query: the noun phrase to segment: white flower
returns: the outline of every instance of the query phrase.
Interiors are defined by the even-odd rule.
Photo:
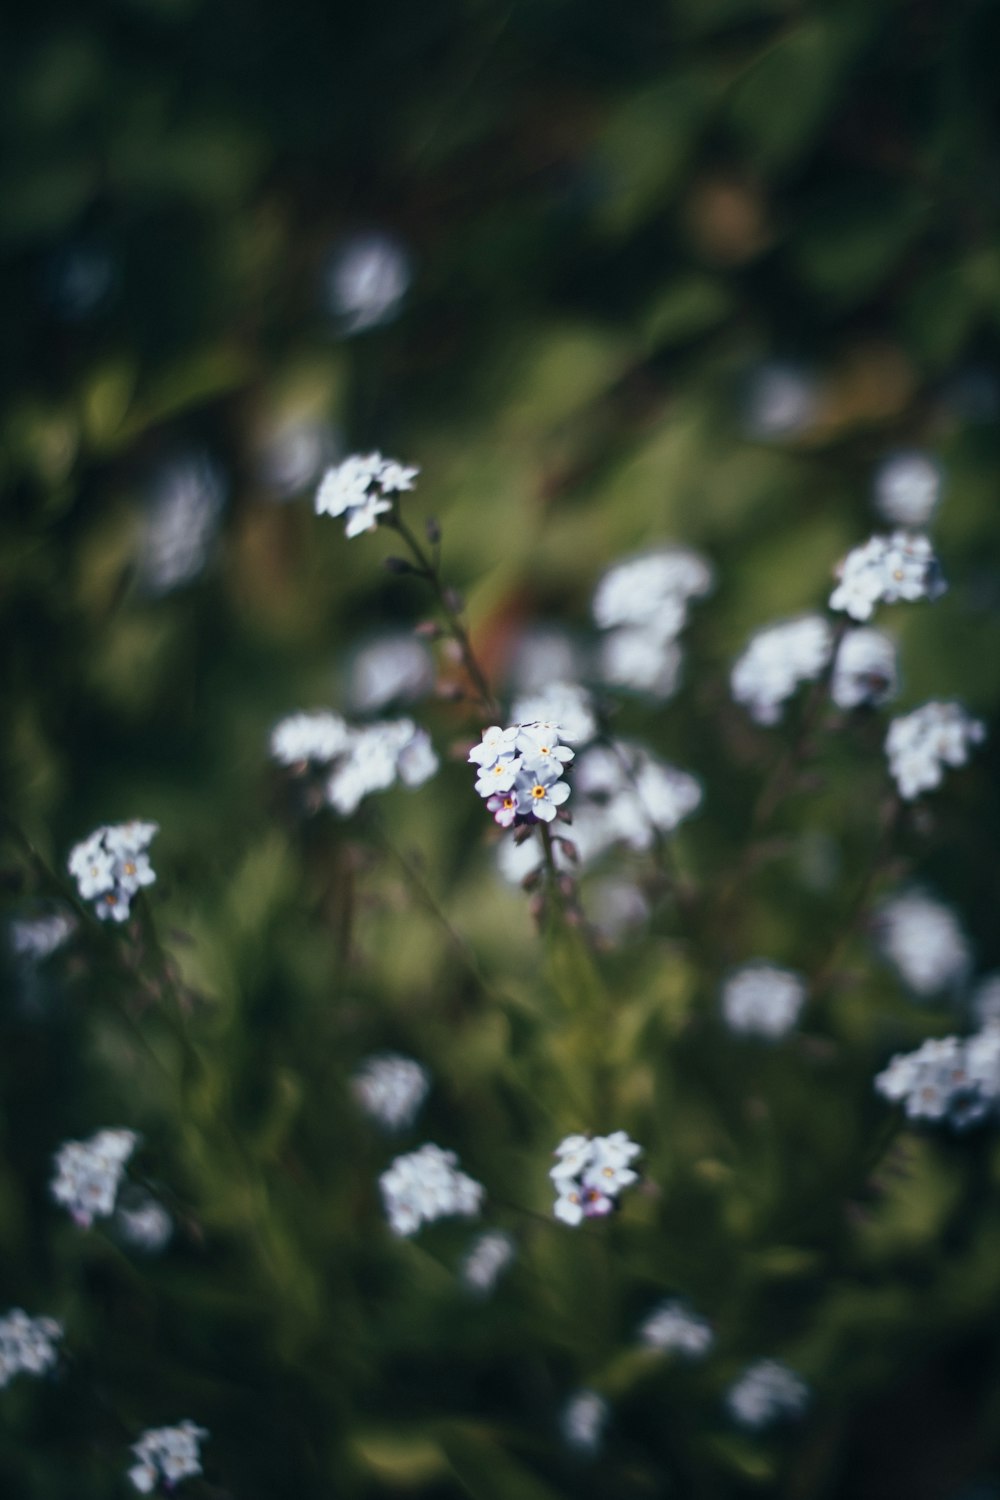
[[[382,233],[369,232],[351,237],[341,244],[330,259],[326,274],[326,296],[329,309],[341,322],[344,333],[354,334],[382,325],[395,316],[411,281],[410,257],[398,241]]]
[[[137,561],[137,581],[146,594],[159,596],[193,580],[203,569],[217,531],[226,491],[222,474],[215,464],[203,454],[191,453],[174,459],[161,468],[154,479],[142,514]]]
[[[802,366],[778,362],[767,362],[758,366],[751,374],[745,399],[744,420],[750,436],[764,440],[773,440],[796,435],[811,425],[815,418],[819,401],[818,387],[812,374]]]
[[[296,766],[304,764],[327,765],[348,748],[351,732],[345,720],[338,715],[327,711],[309,713],[297,713],[279,721],[271,732],[270,747],[272,759],[285,766]]]
[[[322,479],[315,498],[316,514],[345,517],[345,533],[349,538],[377,528],[380,516],[393,510],[394,497],[402,491],[412,489],[419,469],[405,468],[393,459],[386,459],[376,451],[366,455],[354,454],[327,470]]]
[[[672,548],[645,554],[616,563],[601,579],[595,592],[592,608],[596,624],[602,629],[628,625],[651,625],[657,628],[663,640],[670,639],[678,633],[684,624],[688,602],[709,593],[713,584],[712,569],[705,559],[693,551],[682,548]]]
[[[71,850],[67,866],[76,879],[81,897],[93,901],[98,918],[122,922],[129,916],[131,900],[140,888],[154,882],[156,878],[145,850],[159,828],[155,823],[133,820],[128,823],[101,827]]]
[[[647,694],[662,702],[672,697],[678,687],[682,657],[681,649],[672,638],[664,639],[656,632],[646,628],[622,628],[610,632],[601,643],[599,659],[600,678],[607,684]],[[684,622],[680,617],[677,628]]]
[[[579,644],[569,633],[558,627],[546,624],[527,628],[518,638],[514,647],[510,673],[512,683],[518,692],[526,695],[558,693],[565,684],[575,693],[585,691],[576,687],[576,679],[584,670],[583,654]],[[512,718],[524,720],[552,718],[559,722],[565,722],[561,713],[544,708],[531,708],[523,713],[517,704],[512,710]]]
[[[574,839],[584,863],[615,843],[624,843],[639,852],[652,848],[658,834],[670,834],[700,806],[703,792],[698,781],[687,773],[657,760],[641,746],[618,740],[608,745],[595,745],[582,753],[576,766],[575,791],[580,803],[575,814]]]
[[[161,1481],[169,1489],[181,1480],[201,1473],[200,1442],[209,1435],[207,1429],[197,1426],[188,1419],[178,1425],[144,1431],[131,1449],[138,1462],[128,1470],[128,1477],[133,1486],[142,1493],[151,1493]]]
[[[352,707],[362,714],[376,712],[395,702],[413,702],[425,695],[433,687],[434,675],[433,662],[425,645],[411,634],[398,633],[369,642],[355,654],[351,663],[348,696]]]
[[[56,1343],[63,1337],[64,1331],[59,1321],[46,1317],[32,1318],[19,1308],[13,1308],[0,1319],[0,1388],[5,1387],[17,1374],[24,1373],[40,1376],[55,1366],[58,1358]]]
[[[337,434],[327,421],[306,412],[286,412],[264,415],[254,441],[257,476],[274,499],[285,500],[299,495],[312,485],[333,461],[338,450]]]
[[[449,1216],[477,1217],[485,1190],[481,1184],[457,1169],[458,1158],[455,1153],[429,1143],[411,1153],[397,1157],[379,1179],[386,1214],[393,1232],[401,1236],[410,1236],[424,1224]]]
[[[780,1361],[765,1359],[750,1365],[730,1388],[726,1397],[726,1404],[731,1416],[741,1425],[752,1430],[761,1430],[782,1420],[799,1416],[808,1403],[809,1393],[807,1384],[794,1372]]]
[[[806,989],[801,976],[762,960],[747,964],[731,974],[724,983],[722,1001],[723,1014],[728,1026],[735,1032],[774,1039],[782,1036],[794,1026],[806,996]]]
[[[909,800],[941,784],[945,766],[958,767],[966,763],[971,746],[985,739],[985,725],[970,716],[958,703],[931,701],[911,713],[891,721],[885,744],[890,771],[903,798]]]
[[[146,1254],[156,1254],[164,1250],[173,1235],[173,1222],[169,1213],[162,1203],[142,1189],[131,1189],[120,1197],[114,1216],[114,1225],[121,1239],[134,1248]]]
[[[666,1300],[650,1313],[639,1327],[638,1336],[643,1344],[664,1353],[676,1353],[686,1358],[693,1359],[705,1356],[714,1345],[714,1335],[710,1323],[691,1311],[681,1300]]]
[[[572,1449],[583,1454],[593,1455],[599,1450],[610,1411],[607,1401],[592,1390],[581,1390],[571,1397],[564,1406],[560,1420],[560,1427],[564,1442]]]
[[[905,451],[892,456],[883,462],[875,475],[875,505],[882,516],[892,524],[910,528],[922,528],[929,523],[940,502],[942,487],[942,470],[935,460],[920,451]]]
[[[903,1104],[908,1119],[935,1123],[946,1123],[956,1130],[965,1130],[995,1115],[1000,1101],[1000,1028],[991,1026],[965,1039],[954,1036],[928,1040],[910,1054],[897,1054],[875,1080],[876,1091],[891,1102]]]
[[[641,1147],[631,1141],[624,1131],[618,1131],[607,1137],[597,1137],[591,1142],[592,1150],[591,1159],[581,1175],[584,1187],[596,1188],[606,1195],[616,1197],[622,1188],[638,1181],[639,1175],[629,1164],[641,1153]]]
[[[460,1272],[461,1278],[467,1289],[479,1296],[488,1296],[493,1290],[499,1278],[514,1260],[516,1253],[515,1241],[512,1236],[503,1231],[491,1230],[478,1235],[463,1259]]]
[[[341,816],[350,816],[368,794],[390,788],[398,779],[411,788],[420,785],[436,772],[439,763],[427,735],[408,718],[382,721],[350,731],[346,751],[335,766],[327,782],[326,795],[329,803]]]
[[[844,635],[836,656],[830,691],[833,702],[841,709],[848,710],[865,705],[879,706],[895,696],[897,689],[896,645],[887,635],[873,628],[855,628]]]
[[[638,1180],[638,1173],[629,1165],[641,1152],[641,1147],[630,1139],[624,1131],[616,1131],[612,1135],[592,1137],[576,1134],[566,1137],[555,1150],[557,1162],[548,1172],[557,1192],[553,1212],[556,1217],[574,1228],[585,1218],[604,1217],[615,1209],[620,1191]]]
[[[388,1130],[401,1130],[412,1124],[429,1091],[430,1079],[427,1070],[416,1060],[394,1053],[381,1053],[365,1059],[351,1081],[352,1090],[364,1113]]]
[[[584,743],[592,739],[598,728],[591,696],[584,687],[570,681],[555,681],[531,694],[519,697],[512,706],[511,717],[521,725],[539,721],[549,721],[558,724],[561,740]]]
[[[913,890],[899,895],[884,903],[876,915],[874,926],[879,947],[918,998],[926,999],[946,989],[956,989],[964,980],[973,962],[970,946],[953,912],[946,906],[923,891]]]
[[[506,728],[496,725],[491,726],[484,731],[480,743],[469,750],[467,759],[470,763],[479,764],[482,769],[488,769],[499,760],[508,758],[515,753],[515,746],[521,725],[515,724]]]
[[[33,962],[40,962],[49,957],[67,942],[77,927],[76,919],[68,912],[54,911],[48,914],[31,917],[13,918],[8,929],[10,949],[16,957]]]
[[[833,635],[826,620],[816,615],[805,615],[766,628],[756,633],[732,669],[731,688],[734,699],[746,706],[752,718],[761,725],[772,725],[779,721],[784,704],[802,683],[818,678],[829,661]]]
[[[850,552],[835,570],[840,582],[830,597],[830,608],[845,612],[858,621],[868,621],[879,602],[893,603],[902,600],[936,599],[946,589],[938,561],[926,536],[899,531],[889,536],[875,535],[866,543]]]
[[[138,1136],[128,1129],[107,1129],[98,1132],[86,1142],[69,1141],[63,1144],[55,1156],[56,1173],[50,1185],[51,1194],[55,1201],[65,1206],[79,1227],[88,1228],[94,1218],[110,1216],[114,1209],[116,1196],[126,1164],[138,1141]]]

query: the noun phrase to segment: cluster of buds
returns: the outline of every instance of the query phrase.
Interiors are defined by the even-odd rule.
[[[524,826],[539,822],[551,824],[570,795],[570,788],[563,775],[575,752],[562,742],[559,727],[551,722],[538,721],[506,727],[491,726],[483,734],[481,742],[470,750],[468,760],[479,767],[475,788],[500,827]]]
[[[641,1147],[630,1139],[626,1132],[619,1130],[606,1137],[577,1134],[566,1137],[556,1149],[557,1164],[548,1173],[558,1193],[553,1212],[557,1218],[574,1227],[579,1225],[584,1218],[605,1217],[615,1209],[621,1189],[636,1182],[639,1174],[629,1165],[641,1152]]]

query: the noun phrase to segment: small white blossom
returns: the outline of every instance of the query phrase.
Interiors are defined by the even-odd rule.
[[[412,1124],[429,1091],[430,1079],[427,1071],[417,1060],[395,1053],[384,1053],[371,1056],[363,1061],[351,1082],[352,1091],[364,1113],[384,1128],[391,1131],[407,1128]]]
[[[132,1189],[120,1195],[114,1217],[113,1225],[122,1241],[133,1248],[147,1254],[157,1254],[166,1248],[173,1234],[173,1220],[164,1205],[143,1189]]]
[[[345,517],[345,534],[349,537],[377,528],[379,517],[392,511],[395,497],[404,491],[413,489],[419,469],[415,467],[407,468],[375,451],[366,455],[353,454],[325,472],[315,498],[316,514]]]
[[[585,743],[593,738],[597,730],[597,722],[591,696],[584,687],[570,681],[555,681],[529,695],[520,696],[511,707],[511,718],[521,725],[543,720],[559,725],[560,739],[574,743]]]
[[[605,745],[594,745],[581,754],[576,768],[575,791],[580,800],[574,824],[574,839],[584,863],[615,843],[624,843],[639,853],[652,847],[658,834],[669,834],[697,810],[703,797],[700,783],[689,774],[656,759],[642,747],[622,740]]]
[[[71,850],[68,862],[69,871],[76,879],[81,898],[94,901],[94,908],[98,918],[124,921],[129,915],[131,901],[140,888],[154,882],[156,877],[145,850],[158,830],[158,824],[134,820],[120,825],[102,826]]]
[[[929,523],[940,502],[942,487],[942,472],[938,463],[924,453],[917,451],[905,451],[894,455],[884,461],[875,475],[875,506],[885,520],[895,525],[910,528],[923,528]]]
[[[31,1318],[21,1308],[13,1308],[0,1319],[0,1388],[5,1387],[17,1374],[24,1373],[41,1376],[54,1367],[58,1358],[57,1342],[63,1337],[64,1331],[60,1322],[48,1317]]]
[[[330,311],[338,319],[345,334],[352,335],[385,324],[395,316],[410,284],[411,272],[409,256],[401,244],[384,233],[368,232],[348,238],[336,249],[327,266],[325,282],[326,301]]]
[[[673,696],[679,685],[683,653],[673,638],[663,639],[658,632],[645,628],[629,627],[610,631],[601,643],[599,655],[599,668],[601,680],[611,686],[646,694],[663,703]]]
[[[773,440],[795,436],[810,426],[815,419],[819,403],[819,391],[814,376],[802,366],[775,361],[761,364],[751,374],[745,397],[744,420],[749,435],[760,440]]]
[[[279,764],[290,767],[312,764],[320,766],[329,764],[339,755],[346,751],[350,743],[351,732],[345,720],[338,715],[327,710],[310,713],[297,713],[282,720],[272,730],[270,741],[271,757]]]
[[[639,1175],[630,1164],[641,1152],[641,1147],[630,1139],[625,1131],[617,1131],[607,1137],[576,1134],[566,1137],[555,1150],[557,1160],[549,1174],[558,1194],[553,1211],[556,1217],[574,1228],[585,1218],[604,1217],[615,1209],[621,1190],[637,1181]]]
[[[175,1426],[144,1431],[131,1450],[137,1461],[128,1471],[128,1477],[134,1488],[144,1494],[150,1494],[161,1482],[168,1490],[185,1478],[201,1474],[200,1442],[209,1435],[207,1429],[197,1426],[188,1419]]]
[[[714,582],[711,566],[698,554],[685,548],[673,548],[648,553],[616,563],[602,576],[593,599],[593,615],[598,628],[607,629],[629,625],[660,625],[665,640],[677,635],[683,626],[689,601],[708,595]]]
[[[762,1430],[784,1420],[800,1416],[808,1403],[809,1391],[805,1382],[786,1365],[776,1360],[763,1359],[749,1366],[727,1392],[726,1404],[731,1417],[742,1426],[755,1431]]]
[[[582,1454],[594,1455],[599,1451],[610,1412],[607,1401],[593,1390],[581,1390],[571,1397],[564,1406],[560,1420],[560,1427],[563,1439],[568,1447]]]
[[[425,645],[410,633],[398,633],[369,642],[356,652],[350,666],[348,698],[353,709],[362,714],[376,712],[393,703],[413,702],[426,695],[434,684],[434,669],[432,659]]]
[[[931,701],[911,713],[891,721],[885,744],[890,771],[903,798],[909,800],[940,785],[945,766],[960,767],[966,763],[971,746],[985,739],[985,725],[970,716],[958,703]]]
[[[351,815],[365,797],[374,792],[388,789],[398,779],[411,788],[422,784],[438,770],[439,762],[426,733],[409,718],[379,722],[352,731],[346,751],[334,769],[327,783],[327,801],[342,817]]]
[[[577,678],[585,671],[583,652],[577,640],[562,628],[548,624],[529,627],[520,634],[513,649],[510,671],[510,681],[518,693],[526,695],[557,693],[563,685],[569,685],[572,691],[583,693],[575,686]],[[515,704],[511,717],[526,720],[538,718],[551,718],[563,723],[561,713],[541,708],[523,712]]]
[[[424,1224],[449,1216],[477,1217],[485,1191],[483,1186],[457,1168],[457,1154],[429,1143],[411,1153],[397,1157],[379,1179],[385,1210],[391,1229],[399,1236],[411,1236]]]
[[[98,1132],[86,1142],[69,1141],[63,1144],[54,1158],[56,1171],[50,1186],[53,1199],[65,1207],[80,1228],[89,1228],[94,1218],[111,1216],[125,1167],[138,1141],[138,1136],[128,1129],[107,1129]]]
[[[954,1036],[928,1040],[913,1052],[894,1056],[887,1068],[875,1078],[875,1090],[891,1102],[902,1104],[908,1119],[949,1125],[956,1130],[965,1130],[994,1116],[1000,1103],[1000,1028],[991,1026],[965,1039]]]
[[[460,1273],[462,1281],[468,1290],[479,1296],[488,1296],[493,1290],[498,1280],[513,1262],[516,1254],[516,1246],[513,1237],[504,1231],[488,1230],[476,1237],[462,1262]]]
[[[254,443],[257,475],[273,499],[286,500],[300,495],[314,484],[335,459],[339,446],[335,430],[321,418],[304,413],[286,413],[264,418]]]
[[[745,706],[753,719],[761,725],[772,725],[779,721],[785,703],[803,683],[818,678],[829,661],[832,644],[832,632],[826,620],[817,615],[806,615],[765,628],[756,633],[732,669],[731,688],[734,699]]]
[[[730,1029],[739,1033],[775,1039],[784,1035],[795,1025],[806,996],[805,984],[798,974],[761,960],[747,964],[731,974],[724,983],[722,999],[723,1016]]]
[[[843,611],[857,621],[868,621],[878,603],[938,598],[946,589],[938,561],[926,536],[899,531],[889,536],[876,535],[863,545],[851,551],[835,570],[840,581],[828,601],[832,609]]]
[[[672,1299],[663,1302],[647,1316],[640,1326],[638,1336],[641,1343],[664,1353],[675,1353],[689,1359],[703,1358],[711,1349],[714,1343],[714,1334],[710,1324],[695,1313],[681,1300]]]
[[[895,644],[887,635],[873,628],[855,628],[844,635],[837,653],[830,688],[832,700],[840,709],[849,710],[868,705],[880,706],[895,696],[898,684]]]
[[[971,949],[958,921],[949,907],[920,890],[913,890],[894,897],[882,905],[875,917],[874,929],[880,949],[894,966],[914,995],[921,999],[927,999],[944,990],[955,989],[963,983],[972,963]]]
[[[204,455],[195,453],[176,458],[164,466],[155,477],[142,513],[137,562],[137,578],[140,586],[150,595],[159,596],[195,579],[203,569],[216,534],[225,497],[225,483],[217,466]]]

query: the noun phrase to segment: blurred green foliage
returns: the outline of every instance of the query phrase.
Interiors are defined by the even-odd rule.
[[[100,1500],[123,1492],[128,1445],[142,1428],[190,1417],[212,1432],[191,1496],[516,1500],[749,1495],[936,1499],[999,1470],[1000,1153],[991,1134],[952,1141],[895,1129],[870,1080],[890,1053],[957,1024],[944,1006],[918,1012],[879,963],[852,903],[877,846],[884,723],[858,722],[822,739],[812,770],[777,812],[765,858],[746,858],[754,799],[797,728],[755,730],[728,697],[727,669],[753,627],[825,600],[831,564],[870,531],[873,466],[900,445],[928,448],[944,466],[947,496],[934,534],[952,589],[935,610],[898,611],[906,706],[953,695],[995,720],[1000,656],[998,10],[984,0],[667,0],[331,5],[102,0],[84,10],[46,0],[4,23],[0,111],[10,148],[0,171],[0,393],[3,903],[9,917],[52,895],[70,846],[98,824],[138,816],[160,821],[147,914],[181,982],[169,985],[149,943],[91,926],[35,972],[4,959],[0,1189],[0,1284],[7,1302],[66,1321],[61,1374],[0,1392],[0,1491],[44,1500]],[[647,936],[593,956],[580,938],[536,935],[523,893],[501,886],[461,753],[476,727],[465,706],[437,699],[421,712],[446,760],[436,782],[368,804],[349,824],[299,818],[267,764],[267,731],[282,713],[340,702],[350,650],[381,627],[414,625],[429,607],[416,584],[383,573],[381,535],[349,542],[299,494],[281,501],[260,460],[268,433],[326,422],[348,452],[378,446],[424,468],[413,514],[436,513],[482,658],[500,681],[519,630],[542,618],[585,634],[590,591],[609,559],[667,537],[700,547],[717,563],[720,585],[693,625],[682,693],[665,709],[625,703],[614,724],[704,779],[705,809],[675,843],[692,909],[663,894]],[[519,1244],[519,1259],[492,1301],[472,1302],[455,1277],[469,1227],[446,1224],[404,1243],[388,1235],[375,1185],[393,1150],[358,1114],[346,1084],[360,1057],[389,1046],[421,1058],[434,1078],[419,1137],[454,1146]],[[1000,822],[990,749],[912,821],[869,895],[916,875],[960,908],[984,970],[1000,963],[994,854]],[[116,1123],[142,1131],[141,1173],[173,1212],[176,1238],[157,1260],[75,1228],[46,1197],[54,1149]],[[204,574],[168,592],[144,588],[138,548],[157,474],[192,452],[214,463],[226,501]],[[646,1182],[616,1220],[573,1234],[552,1221],[547,1154],[568,1130],[621,1128],[643,1143]],[[824,979],[797,1036],[772,1051],[730,1037],[717,1020],[717,984],[730,964],[760,952]],[[350,337],[325,304],[329,258],[353,233],[388,233],[412,258],[413,282],[395,319]],[[794,1363],[815,1391],[801,1428],[754,1439],[727,1424],[721,1396],[746,1361],[773,1353]],[[666,1293],[686,1295],[717,1327],[717,1352],[695,1368],[659,1360],[635,1344],[636,1322]],[[803,422],[766,432],[747,415],[761,370],[776,361],[810,375],[816,396]],[[581,1386],[607,1395],[614,1415],[602,1453],[586,1462],[559,1444],[559,1410]]]

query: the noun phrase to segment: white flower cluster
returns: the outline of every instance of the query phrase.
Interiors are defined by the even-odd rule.
[[[584,1218],[603,1217],[615,1210],[621,1190],[637,1181],[639,1174],[629,1165],[641,1152],[641,1147],[630,1139],[624,1131],[619,1130],[607,1137],[576,1134],[566,1137],[556,1149],[557,1164],[549,1172],[558,1194],[553,1211],[556,1217],[570,1226],[578,1226]]]
[[[58,911],[44,915],[16,918],[11,921],[8,934],[10,947],[15,957],[31,962],[40,962],[49,957],[66,943],[78,926],[76,920],[69,912]]]
[[[676,689],[682,654],[677,639],[686,623],[690,602],[709,593],[713,584],[713,571],[705,559],[689,549],[671,548],[645,554],[616,564],[600,579],[591,607],[597,627],[608,633],[601,648],[601,672],[605,682],[644,692],[662,701],[670,697]]]
[[[277,762],[299,772],[311,769],[326,772],[325,800],[341,816],[350,816],[367,795],[390,788],[398,780],[410,788],[419,786],[436,773],[439,763],[427,733],[408,718],[381,721],[360,727],[351,726],[338,715],[328,712],[295,714],[279,722],[271,733],[271,755]]]
[[[175,1426],[144,1431],[131,1450],[137,1461],[128,1471],[128,1478],[136,1490],[149,1495],[161,1482],[168,1490],[181,1480],[201,1474],[200,1442],[209,1435],[207,1429],[197,1426],[188,1419]]]
[[[954,989],[963,982],[971,966],[972,954],[968,941],[951,909],[921,890],[912,890],[894,897],[882,905],[875,917],[874,930],[880,949],[898,971],[908,987],[919,999],[926,999],[946,989]]]
[[[726,1397],[726,1406],[732,1418],[742,1426],[758,1432],[778,1422],[799,1416],[808,1404],[809,1390],[805,1382],[785,1364],[777,1360],[763,1359],[751,1364],[730,1388]]]
[[[560,728],[561,737],[574,743],[586,744],[596,735],[598,725],[592,696],[583,686],[567,680],[557,680],[534,692],[518,697],[512,705],[511,718],[516,722],[524,724],[539,722],[557,724]]]
[[[800,976],[795,973],[761,960],[744,965],[729,976],[723,986],[722,1007],[725,1020],[730,1029],[739,1033],[775,1039],[785,1035],[795,1024],[806,996],[806,987]]]
[[[863,545],[851,551],[835,570],[840,581],[828,601],[832,609],[842,611],[859,621],[868,621],[878,603],[938,598],[946,589],[938,561],[926,535],[897,531],[888,536],[876,535]]]
[[[414,1059],[395,1053],[374,1054],[363,1061],[351,1082],[352,1091],[364,1113],[384,1128],[391,1131],[405,1129],[412,1124],[428,1093],[430,1084],[428,1071]]]
[[[70,1141],[63,1144],[54,1158],[56,1173],[49,1187],[55,1201],[65,1206],[77,1225],[82,1228],[89,1228],[94,1218],[111,1216],[125,1167],[138,1141],[138,1136],[129,1129],[103,1129],[85,1142]]]
[[[623,843],[640,853],[652,847],[658,834],[671,833],[700,806],[703,788],[693,776],[657,759],[642,747],[622,740],[606,745],[596,745],[581,754],[574,782],[580,803],[575,826],[575,839],[585,860],[616,843]]]
[[[830,689],[832,701],[841,709],[850,710],[865,706],[880,706],[895,696],[897,689],[896,647],[890,637],[875,629],[862,627],[850,630],[844,635],[837,653]]]
[[[638,1331],[639,1340],[648,1347],[664,1353],[675,1353],[685,1358],[696,1359],[706,1356],[714,1344],[714,1334],[709,1322],[694,1313],[683,1301],[672,1299],[662,1303],[643,1321]]]
[[[460,1272],[463,1283],[468,1290],[481,1297],[489,1296],[499,1278],[514,1260],[516,1253],[515,1241],[510,1234],[499,1230],[489,1230],[478,1236],[463,1259]]]
[[[909,528],[921,528],[929,523],[941,499],[942,473],[940,466],[929,456],[919,451],[908,451],[895,454],[884,461],[875,475],[875,505],[882,516],[893,525]]]
[[[156,880],[146,849],[159,829],[157,823],[134,820],[124,824],[101,827],[72,849],[68,862],[69,871],[75,877],[80,895],[84,900],[92,900],[97,917],[122,922],[128,918],[132,899],[140,889]]]
[[[381,515],[391,512],[401,492],[413,490],[419,467],[406,467],[376,451],[366,455],[353,454],[325,472],[316,495],[315,508],[317,515],[345,516],[345,533],[348,538],[376,529]]]
[[[832,633],[828,622],[821,616],[810,614],[773,625],[757,632],[732,668],[731,689],[734,700],[745,705],[754,721],[763,725],[774,725],[780,719],[783,706],[802,683],[817,678],[828,663],[832,647]]]
[[[958,703],[931,701],[909,714],[891,721],[885,744],[890,771],[903,798],[909,800],[940,785],[945,766],[960,767],[966,763],[971,746],[985,739],[985,725],[969,715]]]
[[[926,1041],[913,1052],[894,1056],[886,1069],[875,1078],[875,1088],[885,1099],[902,1104],[908,1119],[946,1124],[959,1131],[984,1122],[1000,1107],[1000,1027],[991,1025],[967,1038],[952,1036]]]
[[[64,1329],[58,1321],[47,1317],[32,1318],[20,1308],[10,1310],[0,1321],[0,1388],[4,1387],[19,1373],[42,1375],[55,1366],[58,1356],[56,1342],[63,1337]]]
[[[479,767],[475,788],[500,826],[525,825],[538,821],[550,824],[571,793],[569,785],[562,777],[575,752],[561,741],[561,727],[551,722],[535,722],[504,727],[494,725],[485,730],[481,742],[469,751],[468,760]]]
[[[596,1392],[591,1390],[581,1390],[573,1395],[565,1404],[560,1419],[560,1428],[564,1442],[568,1447],[581,1454],[594,1455],[599,1450],[610,1413],[608,1402]]]
[[[457,1154],[429,1143],[411,1153],[397,1157],[379,1179],[385,1210],[391,1229],[399,1236],[409,1236],[418,1231],[421,1225],[448,1216],[477,1217],[485,1190],[481,1184],[457,1169]]]

